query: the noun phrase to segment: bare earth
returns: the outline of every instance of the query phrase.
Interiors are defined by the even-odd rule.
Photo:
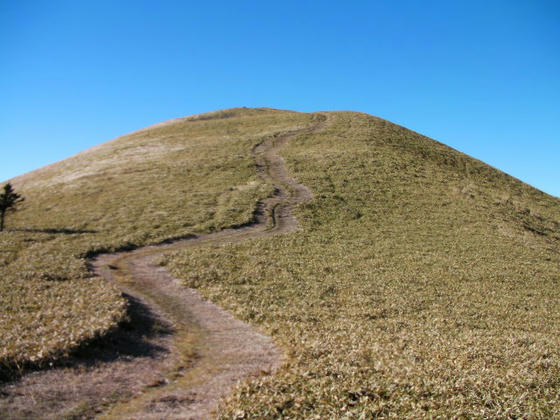
[[[83,348],[50,369],[30,373],[15,382],[0,385],[0,419],[51,418],[195,419],[209,418],[218,407],[220,401],[236,383],[246,377],[273,373],[282,363],[281,353],[268,338],[219,307],[205,300],[194,290],[185,288],[163,268],[157,265],[157,258],[164,253],[182,248],[229,243],[281,233],[287,233],[297,229],[297,221],[290,211],[294,206],[312,198],[311,191],[290,177],[277,150],[292,137],[313,133],[325,127],[328,119],[325,115],[317,114],[317,120],[312,127],[276,134],[253,149],[260,176],[276,186],[275,195],[259,204],[254,221],[246,226],[193,237],[167,244],[140,248],[130,252],[100,255],[91,261],[92,271],[119,286],[130,302],[130,320],[117,331]]]

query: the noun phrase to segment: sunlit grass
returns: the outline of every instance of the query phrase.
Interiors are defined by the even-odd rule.
[[[194,287],[241,318],[264,328],[289,354],[285,367],[276,376],[253,379],[239,386],[228,402],[222,418],[341,418],[498,417],[547,418],[560,416],[560,202],[498,171],[424,137],[384,121],[357,113],[337,113],[334,122],[323,132],[292,139],[282,152],[294,177],[314,191],[314,200],[296,210],[303,229],[295,233],[228,245],[184,250],[166,258],[168,266],[188,287]]]
[[[104,280],[92,277],[87,268],[86,256],[100,250],[111,250],[143,245],[198,232],[208,232],[250,221],[257,201],[271,193],[271,186],[264,184],[257,175],[250,150],[265,137],[276,132],[307,125],[311,120],[310,115],[267,110],[232,109],[183,119],[127,135],[63,161],[13,180],[14,187],[26,197],[25,206],[7,219],[7,231],[0,233],[0,365],[8,368],[0,371],[6,373],[28,363],[46,363],[113,327],[125,316],[126,306],[118,291]]]
[[[314,191],[314,200],[296,209],[301,231],[229,245],[194,248],[175,253],[161,260],[189,287],[196,287],[206,296],[271,334],[287,353],[286,365],[275,375],[243,382],[228,400],[222,417],[358,418],[383,417],[545,418],[560,417],[560,286],[560,201],[429,139],[382,120],[356,113],[335,113],[324,132],[292,138],[282,152],[292,175]],[[93,251],[141,245],[198,232],[209,232],[250,220],[256,201],[272,192],[257,176],[250,149],[268,134],[310,124],[311,115],[262,110],[227,110],[137,132],[12,182],[27,199],[24,209],[7,219],[8,232],[0,233],[0,363],[12,366],[31,361],[47,361],[116,325],[126,311],[118,291],[88,273],[85,256]]]

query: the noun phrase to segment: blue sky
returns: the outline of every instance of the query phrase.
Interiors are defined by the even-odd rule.
[[[2,153],[0,181],[53,162],[120,135],[166,119],[235,106],[263,106],[304,111],[331,110],[357,110],[380,116],[436,139],[484,161],[552,195],[560,196],[560,3],[554,0],[500,1],[357,1],[207,2],[169,1],[0,1],[0,141]]]

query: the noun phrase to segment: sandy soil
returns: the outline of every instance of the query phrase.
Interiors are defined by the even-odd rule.
[[[15,382],[0,385],[0,419],[53,418],[200,419],[210,417],[219,407],[219,402],[237,382],[249,376],[272,374],[281,364],[282,356],[271,340],[247,324],[235,319],[230,313],[205,300],[194,289],[185,289],[164,269],[154,262],[162,253],[188,247],[234,242],[281,233],[287,233],[297,229],[297,221],[291,211],[292,207],[312,198],[311,191],[290,177],[277,151],[290,138],[319,131],[327,124],[327,116],[318,114],[317,122],[308,128],[275,134],[253,149],[253,154],[261,177],[275,185],[277,193],[259,204],[253,222],[245,226],[155,246],[145,247],[129,252],[100,255],[91,261],[92,271],[119,286],[130,302],[129,321],[109,335],[80,349],[74,354],[51,368],[30,373]]]

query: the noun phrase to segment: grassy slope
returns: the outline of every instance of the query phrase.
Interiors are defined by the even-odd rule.
[[[87,270],[85,255],[94,250],[109,249],[152,243],[194,232],[206,232],[250,221],[257,199],[270,193],[270,188],[257,177],[250,151],[263,137],[272,133],[304,126],[310,122],[310,115],[279,111],[235,109],[191,117],[132,133],[50,166],[14,179],[13,184],[26,198],[25,207],[7,218],[7,231],[0,233],[0,366],[13,367],[30,361],[41,363],[63,354],[88,339],[106,331],[123,318],[126,304],[114,288],[101,279],[91,277]]]
[[[337,113],[326,131],[292,140],[283,152],[292,174],[315,192],[314,200],[296,211],[303,229],[297,233],[218,247],[182,251],[170,256],[166,262],[175,275],[244,319],[262,326],[289,352],[288,364],[277,376],[255,379],[239,387],[228,403],[224,416],[322,418],[366,415],[405,417],[438,416],[495,417],[560,417],[560,287],[560,202],[498,171],[434,141],[380,119],[357,113]]]
[[[560,201],[442,145],[387,122],[357,113],[335,113],[326,131],[292,140],[283,152],[292,173],[315,192],[314,200],[298,209],[302,232],[232,245],[181,252],[169,257],[168,266],[189,285],[197,287],[206,295],[269,331],[289,352],[288,365],[277,375],[243,384],[229,401],[224,418],[244,412],[248,416],[339,417],[364,413],[399,417],[433,415],[560,417],[559,307]],[[133,133],[58,164],[16,179],[14,184],[27,198],[25,209],[9,217],[7,226],[37,230],[0,233],[0,363],[50,358],[113,326],[122,317],[124,308],[119,294],[103,281],[88,276],[83,256],[90,250],[152,243],[171,237],[243,223],[250,217],[256,199],[271,191],[257,179],[249,151],[264,135],[309,123],[310,115],[262,110],[230,110]]]

